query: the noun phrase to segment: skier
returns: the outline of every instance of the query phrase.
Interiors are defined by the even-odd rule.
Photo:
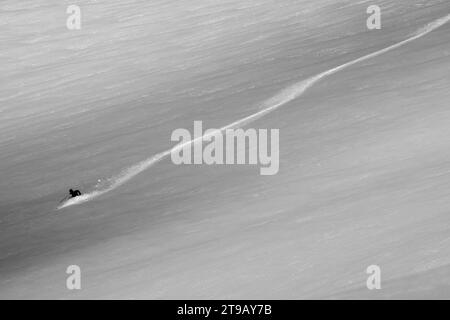
[[[79,196],[81,196],[81,192],[78,190],[74,190],[70,189],[69,192],[71,197],[73,198]]]

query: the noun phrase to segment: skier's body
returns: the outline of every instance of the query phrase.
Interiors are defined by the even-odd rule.
[[[81,192],[78,190],[74,190],[70,189],[69,192],[71,197],[73,198],[79,196],[81,196]]]

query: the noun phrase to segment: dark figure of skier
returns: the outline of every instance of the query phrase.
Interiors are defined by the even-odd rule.
[[[81,196],[81,192],[78,190],[74,190],[70,189],[69,192],[71,197],[73,198],[79,196]]]

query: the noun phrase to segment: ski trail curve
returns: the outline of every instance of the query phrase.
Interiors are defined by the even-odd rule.
[[[416,31],[411,37],[397,43],[361,57],[338,66],[296,83],[284,89],[274,96],[262,103],[261,110],[248,116],[235,121],[217,130],[221,132],[233,128],[243,126],[260,118],[299,97],[309,88],[322,79],[358,63],[375,57],[403,46],[422,37],[439,28],[450,21],[450,14],[430,23]],[[64,202],[57,207],[58,210],[67,207],[80,204],[89,201],[109,192],[119,187],[139,174],[170,155],[172,152],[176,152],[188,145],[201,141],[214,133],[213,132],[208,134],[175,146],[172,148],[152,156],[138,163],[123,170],[118,174],[108,179],[110,183],[108,186],[98,188],[90,192]]]

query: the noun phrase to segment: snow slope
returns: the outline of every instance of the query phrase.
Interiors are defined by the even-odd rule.
[[[91,190],[99,179],[106,180],[126,168],[171,147],[170,134],[176,128],[192,128],[193,120],[203,120],[208,127],[221,127],[259,111],[262,103],[291,85],[405,40],[421,27],[450,13],[448,1],[381,1],[383,29],[369,32],[365,27],[367,1],[209,1],[82,1],[83,27],[79,32],[65,29],[66,3],[46,4],[42,1],[1,2],[0,20],[6,31],[1,35],[0,140],[0,298],[450,298],[449,207],[450,168],[449,159],[449,25],[445,25],[423,37],[327,76],[300,96],[247,126],[280,129],[280,174],[260,177],[257,166],[175,166],[166,158],[114,190],[86,203],[55,211],[55,207],[70,186]],[[82,291],[68,291],[65,286],[66,268],[73,263],[82,268]],[[367,291],[365,269],[373,263],[382,268],[382,291]]]

